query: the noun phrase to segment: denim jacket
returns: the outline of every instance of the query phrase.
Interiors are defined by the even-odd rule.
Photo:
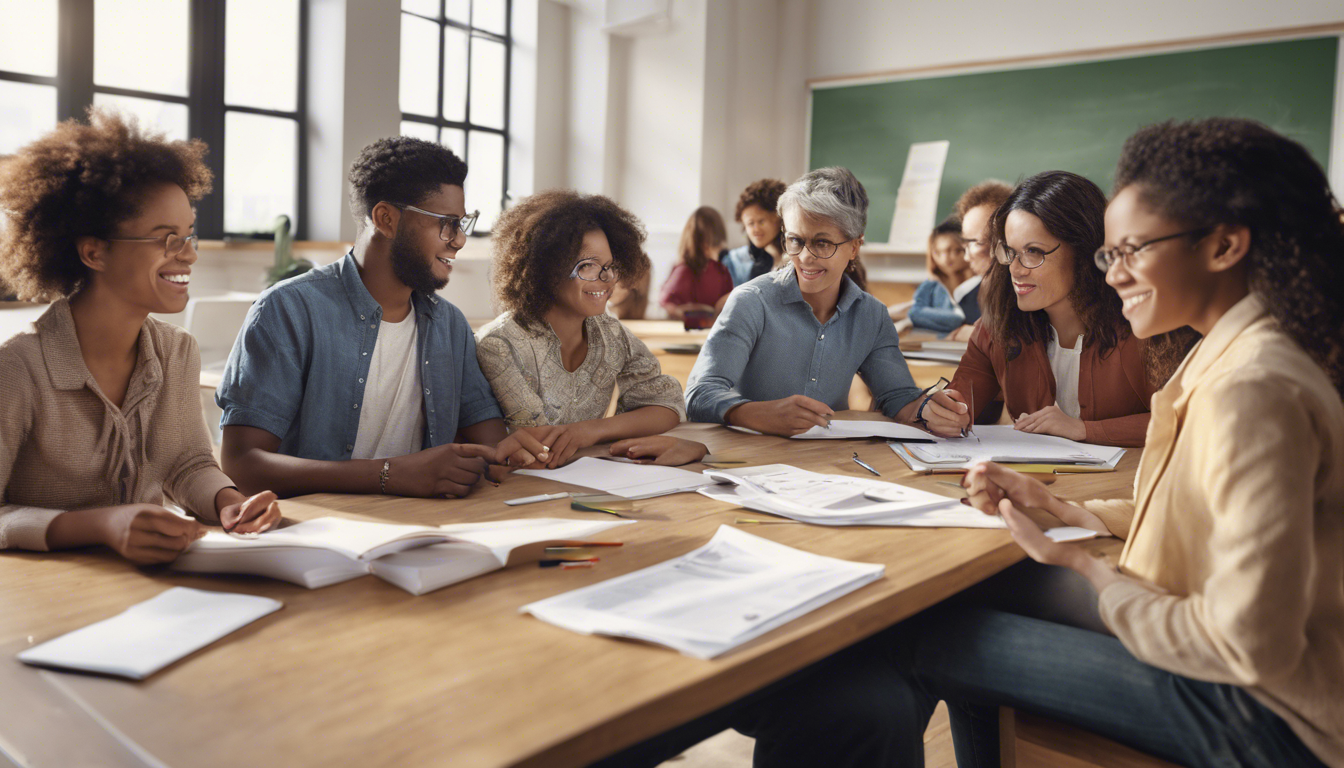
[[[362,282],[352,252],[341,260],[280,283],[264,292],[250,309],[227,363],[215,400],[223,411],[221,426],[242,425],[260,428],[281,438],[280,453],[318,460],[349,460],[353,451],[370,363],[383,311]],[[489,385],[479,368],[473,332],[460,310],[438,296],[413,293],[425,418],[424,448],[454,442],[459,429],[502,415]]]

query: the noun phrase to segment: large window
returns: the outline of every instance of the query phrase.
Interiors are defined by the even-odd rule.
[[[299,213],[305,206],[304,95],[306,12],[303,0],[0,0],[0,51],[0,154],[9,153],[50,129],[59,119],[82,118],[90,104],[118,109],[162,130],[172,139],[201,138],[211,147],[207,160],[215,174],[215,191],[198,205],[198,232],[204,237],[270,234],[276,215],[289,215],[299,237],[305,236],[305,224]]]
[[[506,0],[402,0],[400,82],[402,133],[442,143],[466,160],[470,168],[465,188],[468,209],[480,209],[482,215],[476,231],[488,231],[507,203],[508,176],[511,3]]]

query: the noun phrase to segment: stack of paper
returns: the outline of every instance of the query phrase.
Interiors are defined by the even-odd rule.
[[[961,470],[983,461],[1011,464],[1063,465],[1100,470],[1113,469],[1126,451],[1122,448],[1083,443],[1056,436],[1017,431],[1010,425],[975,426],[973,436],[961,438],[937,438],[932,444],[910,445],[891,443],[892,450],[915,471]]]
[[[673,467],[612,462],[592,457],[583,457],[564,467],[544,470],[518,470],[514,474],[531,476],[594,489],[626,499],[641,499],[694,490],[714,482],[698,473]]]
[[[571,631],[636,639],[667,646],[693,657],[710,659],[776,628],[883,576],[883,565],[856,563],[807,553],[721,525],[711,542],[688,554],[645,569],[524,606],[521,611]]]
[[[803,522],[830,526],[869,525],[926,527],[1005,528],[999,517],[985,515],[953,498],[882,480],[818,473],[778,464],[732,470],[708,470],[706,475],[724,483],[700,489],[699,493],[710,498]]]
[[[69,633],[18,653],[19,660],[28,664],[103,673],[141,680],[173,662],[281,608],[283,604],[271,598],[174,587],[113,617]]]
[[[907,442],[933,442],[936,438],[930,433],[917,428],[888,421],[870,420],[833,420],[827,427],[815,426],[804,432],[793,436],[792,439],[855,439],[882,438]],[[749,434],[760,435],[760,432],[730,424],[729,429]]]
[[[902,347],[902,357],[913,360],[924,360],[954,364],[959,364],[966,351],[968,346],[967,342],[938,340],[939,341],[925,341],[910,345],[912,348],[907,350],[903,342]]]

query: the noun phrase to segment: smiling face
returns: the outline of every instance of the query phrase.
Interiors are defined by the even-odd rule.
[[[1147,338],[1196,323],[1209,302],[1213,292],[1209,273],[1203,261],[1192,247],[1191,238],[1180,237],[1153,244],[1131,257],[1129,266],[1119,260],[1108,270],[1106,280],[1117,292],[1123,303],[1122,311],[1137,337]],[[1189,227],[1163,216],[1144,202],[1138,186],[1130,185],[1117,194],[1106,210],[1106,248],[1128,245],[1139,246],[1151,240],[1190,229]]]
[[[763,249],[774,242],[780,231],[781,221],[779,215],[772,211],[767,211],[758,205],[753,204],[743,208],[740,221],[750,242],[758,248]]]
[[[1023,266],[1020,257],[1014,260],[1009,269],[1018,308],[1025,312],[1048,309],[1068,300],[1074,286],[1074,255],[1072,247],[1052,235],[1036,215],[1020,210],[1012,210],[1005,221],[1005,243],[1010,250],[1034,262],[1044,254],[1044,262],[1033,270]]]
[[[557,289],[554,309],[580,317],[596,316],[604,313],[616,281],[613,273],[608,272],[606,282],[600,279],[593,281],[584,280],[576,276],[562,281]],[[604,267],[612,264],[613,258],[606,235],[601,228],[585,232],[578,257],[570,265],[571,271],[588,261]]]
[[[413,211],[401,211],[396,232],[391,245],[391,263],[394,273],[401,282],[414,290],[428,294],[443,288],[449,282],[453,260],[465,242],[465,235],[459,234],[450,242],[441,239],[442,220]],[[460,217],[465,215],[465,198],[462,186],[440,185],[439,190],[416,203],[416,207],[437,214]]]
[[[789,257],[796,274],[800,290],[805,294],[823,294],[832,293],[837,297],[845,270],[851,261],[857,256],[863,238],[849,239],[843,234],[837,225],[828,219],[809,216],[796,206],[790,206],[784,215],[786,247],[788,251],[790,242],[810,245],[817,250],[824,253],[830,249],[830,244],[839,244],[830,258],[824,259],[816,257],[808,247],[804,246],[798,254]]]
[[[942,234],[935,237],[931,249],[931,254],[934,264],[947,276],[958,276],[967,268],[966,252],[960,237],[954,234]]]
[[[180,238],[194,234],[195,213],[185,191],[175,184],[166,182],[142,191],[139,212],[131,218],[119,223],[108,238],[159,238],[152,242],[106,242],[106,252],[92,279],[132,306],[149,313],[171,314],[183,311],[187,305],[191,270],[198,257],[194,246],[187,246],[174,256],[166,256],[164,238],[170,234]]]
[[[995,210],[995,206],[987,204],[970,209],[962,219],[962,235],[966,259],[975,275],[985,275],[992,264],[992,254],[988,246],[988,230],[990,220]]]

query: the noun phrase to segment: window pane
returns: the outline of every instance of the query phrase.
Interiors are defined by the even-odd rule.
[[[0,29],[0,70],[43,76],[56,76],[58,0],[0,0]]]
[[[466,140],[464,131],[460,129],[447,128],[443,128],[441,132],[441,143],[446,146],[455,154],[460,158],[465,159],[465,146]]]
[[[471,58],[471,99],[470,121],[475,124],[498,128],[504,128],[505,45],[478,37],[472,41]]]
[[[401,135],[419,138],[432,142],[438,142],[438,129],[433,125],[424,123],[409,121],[403,121],[401,124]]]
[[[275,216],[287,214],[296,224],[297,124],[294,120],[226,111],[225,120],[224,195],[224,229],[230,233],[272,232]]]
[[[446,16],[450,19],[465,24],[470,24],[470,0],[447,0],[446,5]]]
[[[188,95],[189,3],[182,0],[97,0],[93,3],[95,12],[94,59],[94,78],[97,85],[117,87],[182,96]]]
[[[291,112],[296,110],[299,30],[299,0],[227,0],[226,11],[225,72],[225,100],[227,104]]]
[[[472,11],[473,15],[472,26],[502,35],[506,33],[506,12],[507,0],[474,0]]]
[[[469,170],[465,185],[466,206],[468,210],[480,209],[481,217],[477,230],[489,230],[500,213],[503,193],[504,144],[502,135],[476,131],[471,133],[468,162]]]
[[[468,32],[449,26],[444,27],[444,64],[443,115],[447,120],[462,121],[466,119],[468,45],[469,37]]]
[[[115,108],[138,119],[142,126],[150,126],[165,132],[169,139],[182,140],[189,138],[188,125],[188,109],[185,105],[168,102],[100,93],[95,93],[93,103],[97,106],[107,106]]]
[[[53,128],[56,124],[56,87],[0,80],[0,155],[10,154]]]
[[[401,111],[428,116],[436,116],[439,31],[439,24],[406,14],[401,14],[402,28],[400,66],[400,101]]]
[[[439,0],[402,0],[402,6],[403,10],[430,17],[437,18],[440,12],[440,4]]]

